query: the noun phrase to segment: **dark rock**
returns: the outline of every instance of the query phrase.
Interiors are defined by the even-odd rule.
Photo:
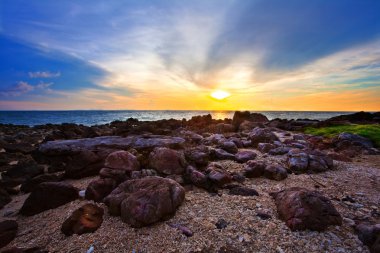
[[[272,194],[273,198],[274,197],[280,219],[282,219],[291,230],[304,230],[308,229],[312,230],[321,231],[325,230],[330,225],[342,225],[342,218],[336,210],[330,200],[319,193],[302,188],[294,187]]]
[[[163,148],[160,147],[156,148],[150,153],[149,158],[149,166],[159,172],[167,175],[174,174],[183,174],[186,167],[186,161],[183,153],[167,148]]]
[[[254,178],[262,176],[264,173],[265,167],[267,166],[265,162],[261,161],[248,161],[245,166],[244,169],[244,175],[248,178]]]
[[[330,158],[337,161],[352,162],[352,159],[344,153],[339,153],[335,152],[331,151],[333,152],[329,152],[328,151],[327,156]]]
[[[325,154],[318,152],[315,151],[310,154],[309,155],[309,169],[314,172],[323,172],[333,167],[333,160]]]
[[[271,149],[273,149],[277,147],[273,144],[269,143],[258,143],[257,148],[260,152],[264,153],[268,153]]]
[[[287,178],[287,170],[283,167],[281,165],[275,164],[273,165],[267,165],[264,170],[264,177],[268,178],[269,179],[273,179],[278,181],[285,180],[283,179]]]
[[[0,223],[0,248],[4,247],[5,246],[9,243],[16,237],[18,228],[18,224],[16,221],[12,220],[6,220],[1,222]]]
[[[188,166],[186,169],[185,177],[185,181],[194,185],[201,188],[208,189],[209,189],[210,185],[210,184],[206,175],[198,170],[192,166]]]
[[[237,162],[243,163],[248,161],[250,160],[254,160],[257,156],[257,155],[254,151],[250,150],[240,150],[235,154],[235,158]]]
[[[232,154],[222,149],[218,149],[218,148],[216,149],[211,149],[210,151],[210,155],[213,159],[220,160],[235,160],[235,155]]]
[[[374,113],[366,112],[361,111],[361,112],[354,113],[352,114],[342,115],[330,118],[331,119],[326,120],[327,124],[329,122],[331,122],[348,121],[352,123],[375,123],[380,121],[378,117],[378,113]]]
[[[297,149],[293,149],[295,150],[291,150],[288,154],[288,163],[289,169],[293,172],[297,174],[301,173],[305,173],[308,169],[309,163],[309,156],[307,153]]]
[[[197,146],[197,147],[185,150],[185,154],[186,160],[193,164],[201,166],[204,166],[208,164],[209,160],[209,151],[207,147],[205,146]]]
[[[239,125],[238,130],[238,131],[243,132],[247,131],[251,131],[253,129],[257,127],[263,128],[266,126],[261,122],[254,122],[246,120],[245,120]]]
[[[248,196],[259,196],[259,193],[254,189],[246,187],[238,186],[236,187],[234,187],[229,190],[229,194],[233,195]]]
[[[5,179],[9,178],[14,179],[20,179],[21,182],[34,177],[38,175],[43,173],[44,170],[42,166],[37,164],[29,155],[28,159],[20,161],[15,165],[10,168],[5,172],[1,176]]]
[[[212,163],[207,167],[206,171],[208,180],[214,184],[215,185],[219,187],[224,186],[222,185],[228,184],[232,182],[232,176],[226,171],[220,165],[216,163]]]
[[[140,165],[136,157],[137,156],[132,155],[130,152],[121,150],[122,151],[115,151],[108,155],[105,161],[104,166],[108,168],[127,171],[129,172],[139,170],[140,166]]]
[[[11,202],[12,199],[8,193],[5,189],[0,188],[0,209],[1,209],[7,204],[10,202]]]
[[[227,227],[229,223],[225,220],[221,218],[221,219],[218,220],[215,225],[217,229],[223,229]]]
[[[237,130],[243,121],[260,122],[264,123],[269,121],[267,117],[259,113],[250,113],[249,111],[245,111],[241,112],[242,111],[236,111],[233,116],[232,123],[236,128]]]
[[[290,147],[280,146],[282,147],[279,147],[272,149],[267,153],[270,155],[283,155],[288,153],[291,149]]]
[[[380,224],[370,225],[371,224],[361,223],[355,227],[355,230],[358,235],[358,237],[363,244],[369,247],[371,253],[376,253],[380,252]]]
[[[235,127],[231,124],[222,123],[218,123],[218,124],[211,126],[208,127],[208,129],[210,132],[217,133],[226,133],[233,132],[235,131]]]
[[[78,234],[78,235],[86,233],[92,233],[96,231],[101,225],[103,221],[103,216],[104,212],[102,208],[96,205],[92,204],[86,204],[81,207],[73,212],[64,222],[61,227],[61,231],[67,236],[74,234]]]
[[[48,253],[48,251],[46,250],[44,250],[38,247],[26,248],[21,248],[15,247],[2,251],[2,253]]]
[[[5,152],[13,153],[17,153],[30,154],[36,148],[29,143],[11,143],[3,146],[3,148],[7,151]]]
[[[259,143],[272,143],[279,140],[278,138],[270,129],[266,128],[256,128],[252,130],[253,131],[249,134],[249,138],[251,141],[253,146],[256,148]]]
[[[105,202],[109,209],[110,215],[121,215],[121,219],[133,227],[141,227],[146,226],[167,218],[174,214],[178,206],[180,206],[184,199],[185,195],[185,191],[183,187],[176,182],[170,179],[157,177],[145,177],[145,178],[133,180],[129,180],[121,184],[109,195],[105,198]]]
[[[88,186],[85,192],[85,198],[89,200],[93,200],[96,202],[102,202],[104,198],[110,194],[117,186],[117,182],[114,180],[110,178],[107,178],[103,179],[98,179],[91,182]]]
[[[129,172],[124,170],[115,169],[107,168],[102,168],[99,172],[99,176],[102,178],[109,178],[114,180],[119,183],[124,181],[128,179],[129,177]],[[132,175],[134,171],[135,172],[134,170],[132,173]]]
[[[232,173],[232,177],[234,181],[241,183],[242,183],[244,182],[246,178],[245,178],[244,174],[240,173]]]
[[[42,183],[38,185],[25,201],[19,213],[26,216],[31,216],[42,212],[46,210],[52,209],[58,207],[74,200],[78,198],[78,189],[68,184],[60,182],[50,182],[46,183]]]
[[[57,173],[55,174],[43,174],[30,179],[28,179],[21,185],[21,189],[20,190],[27,193],[33,191],[40,183],[47,182],[57,182],[62,180],[63,178],[63,173]]]
[[[177,224],[168,223],[169,226],[177,229],[181,231],[183,235],[184,234],[186,237],[190,237],[193,236],[193,232],[187,227],[183,225]]]
[[[264,220],[270,219],[271,217],[272,216],[264,212],[260,211],[259,210],[256,214],[258,217]]]
[[[236,145],[233,141],[227,141],[223,142],[220,146],[220,148],[221,148],[226,151],[230,153],[235,154],[238,152],[238,149]]]
[[[343,145],[341,144],[345,142],[343,141],[347,141],[351,144],[349,145],[359,146],[365,148],[372,148],[374,147],[372,142],[370,139],[363,137],[362,136],[350,133],[345,133],[345,132],[338,135],[337,141],[335,145],[339,148],[339,145]]]

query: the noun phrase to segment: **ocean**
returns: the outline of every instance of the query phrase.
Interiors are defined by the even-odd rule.
[[[0,111],[0,123],[4,124],[27,125],[32,126],[50,123],[52,124],[71,123],[81,124],[89,126],[94,125],[106,124],[116,120],[125,120],[129,118],[135,118],[141,121],[152,121],[164,119],[189,119],[194,116],[211,114],[214,119],[232,118],[235,111],[186,111],[164,110],[159,111],[145,110],[92,110],[76,110],[74,111]],[[251,111],[264,114],[270,120],[275,118],[290,119],[311,119],[322,120],[339,115],[353,113],[351,112],[333,112],[311,111]]]

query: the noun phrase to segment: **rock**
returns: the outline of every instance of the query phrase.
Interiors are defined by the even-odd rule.
[[[223,142],[220,146],[220,148],[221,148],[226,151],[230,153],[235,154],[238,152],[238,149],[236,145],[233,141],[227,141]]]
[[[339,134],[337,139],[335,142],[335,146],[339,149],[343,149],[346,147],[345,143],[349,143],[349,146],[356,146],[369,149],[374,147],[372,141],[369,139],[355,134],[343,132],[344,133]]]
[[[271,155],[283,155],[288,153],[291,149],[291,147],[288,147],[283,146],[279,147],[269,150],[268,154]]]
[[[309,162],[309,157],[307,153],[297,149],[292,149],[288,154],[288,166],[291,171],[297,174],[304,173],[308,170]]]
[[[0,188],[0,209],[1,209],[7,204],[10,202],[11,202],[12,199],[8,193],[5,189]]]
[[[63,178],[63,173],[58,173],[54,174],[43,174],[27,180],[21,185],[21,189],[20,190],[27,193],[33,191],[40,183],[47,182],[57,182],[62,180]]]
[[[314,172],[322,172],[327,171],[327,170],[332,168],[333,166],[333,160],[325,154],[315,151],[309,154],[309,169],[313,171]]]
[[[149,166],[159,172],[167,175],[174,174],[183,174],[186,167],[186,161],[183,153],[168,148],[164,148],[158,147],[160,148],[156,148],[150,153],[149,158]]]
[[[256,127],[258,128],[253,129],[251,133],[250,133],[248,137],[251,141],[253,146],[256,147],[260,143],[272,143],[279,140],[278,138],[270,129],[266,128],[260,128]]]
[[[187,142],[190,142],[198,144],[203,140],[203,136],[200,135],[191,131],[181,131],[180,134]]]
[[[245,165],[244,169],[244,173],[245,177],[250,178],[254,178],[262,176],[264,174],[264,170],[266,166],[267,166],[265,162],[261,161],[248,161]]]
[[[287,178],[287,170],[283,167],[281,165],[275,164],[273,165],[267,165],[264,170],[264,177],[268,178],[269,179],[273,179],[279,181],[283,180],[283,179]]]
[[[30,156],[27,159],[20,161],[15,165],[8,169],[7,171],[2,174],[3,179],[20,179],[21,182],[34,177],[43,173],[44,170],[42,166],[37,164]]]
[[[328,199],[319,193],[302,188],[294,187],[272,194],[273,198],[274,197],[280,219],[284,221],[291,230],[304,230],[308,229],[312,230],[321,231],[325,230],[330,225],[342,225],[342,218],[333,205]]]
[[[245,111],[241,112],[242,111],[236,111],[233,116],[232,123],[236,128],[237,129],[243,121],[260,122],[264,123],[265,122],[269,122],[268,118],[262,114],[258,113],[250,113],[249,111]]]
[[[2,253],[50,253],[46,250],[44,250],[38,247],[26,248],[22,248],[15,247],[2,251]]]
[[[102,202],[104,198],[114,190],[117,186],[117,185],[116,181],[110,178],[107,178],[103,179],[98,179],[91,182],[88,186],[85,192],[85,198],[89,200],[93,200],[96,202]]]
[[[331,151],[333,152],[329,152],[328,151],[327,156],[330,158],[337,161],[352,162],[352,159],[350,157],[343,153],[339,153],[335,152]]]
[[[143,169],[139,171],[133,171],[131,174],[131,179],[138,179],[150,176],[156,176],[158,175],[156,171],[155,170],[147,169]],[[172,175],[175,176],[181,176],[179,175]]]
[[[186,169],[185,177],[185,181],[194,185],[201,188],[208,189],[209,189],[210,185],[210,184],[206,175],[198,170],[192,166],[188,166]]]
[[[208,130],[210,130],[210,132],[219,133],[226,133],[233,132],[235,131],[235,127],[231,124],[222,123],[218,123],[218,124],[209,127]]]
[[[169,226],[177,229],[181,231],[183,235],[184,234],[186,237],[190,237],[193,236],[193,232],[187,227],[179,224],[176,224],[168,223]]]
[[[9,243],[16,237],[18,229],[18,224],[16,221],[12,220],[6,220],[1,222],[0,223],[0,248],[4,247],[5,246]]]
[[[185,191],[183,187],[176,182],[170,179],[157,177],[145,177],[145,178],[133,180],[129,180],[121,184],[109,195],[105,198],[105,202],[109,209],[110,215],[121,215],[121,219],[133,227],[141,227],[149,225],[168,218],[169,217],[174,214],[178,206],[180,206],[184,199],[185,195]]]
[[[81,207],[73,212],[64,222],[61,227],[61,231],[67,236],[74,234],[80,235],[86,233],[92,233],[96,231],[101,225],[103,221],[103,214],[104,212],[102,208],[96,205],[92,204],[86,204]]]
[[[229,190],[229,194],[233,195],[246,196],[259,196],[258,192],[254,189],[246,187],[238,186],[236,187],[234,187]]]
[[[39,184],[31,193],[25,201],[19,213],[26,216],[31,216],[42,212],[46,210],[55,208],[65,204],[74,200],[78,198],[78,189],[68,184],[60,182],[48,182]]]
[[[194,148],[189,149],[185,150],[184,155],[185,153],[186,160],[195,165],[204,166],[208,164],[209,160],[209,151],[207,147],[202,145],[201,145]]]
[[[268,153],[271,149],[273,149],[277,147],[273,144],[269,143],[258,143],[257,148],[260,152],[264,153]]]
[[[108,168],[121,170],[128,171],[128,172],[135,171],[140,169],[140,165],[136,157],[127,151],[120,150],[122,151],[115,151],[108,155],[105,161],[104,166]]]
[[[129,178],[129,172],[124,170],[115,169],[107,168],[102,168],[99,172],[99,176],[102,178],[107,178],[112,179],[119,183],[122,182],[123,182]],[[134,171],[130,174],[132,174],[136,171]],[[137,170],[136,172],[138,172]]]
[[[380,252],[380,224],[370,225],[371,224],[361,223],[355,227],[355,230],[358,235],[358,237],[363,244],[369,247],[371,253],[376,253]]]
[[[254,160],[257,156],[257,155],[254,151],[250,150],[240,150],[235,154],[235,158],[237,162],[242,163],[246,162],[250,160]]]
[[[18,153],[29,154],[36,148],[29,143],[10,143],[3,146],[6,152],[13,153]]]
[[[217,228],[218,229],[223,229],[227,227],[229,223],[225,220],[221,218],[221,219],[218,220],[215,225]]]
[[[224,136],[225,135],[219,134],[213,134],[208,137],[204,139],[203,144],[208,145],[220,145],[227,140],[226,139]]]
[[[261,122],[254,122],[246,120],[245,120],[239,125],[238,130],[239,131],[241,132],[250,131],[256,127],[264,128],[266,126]]]
[[[213,159],[220,160],[235,160],[235,155],[232,154],[222,149],[218,149],[218,148],[216,149],[211,149],[210,151],[210,155]]]
[[[271,217],[272,216],[264,212],[260,211],[259,210],[256,214],[258,217],[264,220],[270,219]]]
[[[70,157],[65,161],[67,164],[65,168],[65,177],[69,178],[78,179],[90,176],[97,175],[103,166],[103,162],[101,157],[97,153],[90,151],[86,150],[78,153]]]
[[[220,165],[216,163],[212,163],[206,168],[207,177],[210,182],[218,187],[220,187],[226,184],[228,184],[232,182],[232,176],[226,171]]]

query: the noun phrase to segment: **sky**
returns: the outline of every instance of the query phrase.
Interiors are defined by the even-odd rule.
[[[380,111],[380,0],[375,0],[222,0],[155,0],[115,0],[111,1],[85,0],[52,1],[48,0],[0,0],[0,110],[67,110],[90,109],[183,110],[253,110]],[[227,92],[230,96],[220,101],[209,95],[216,91]]]

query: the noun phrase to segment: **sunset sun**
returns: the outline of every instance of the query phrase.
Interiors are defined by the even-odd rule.
[[[221,90],[217,90],[211,93],[211,97],[216,99],[218,100],[222,100],[231,96],[231,94],[225,91]]]

